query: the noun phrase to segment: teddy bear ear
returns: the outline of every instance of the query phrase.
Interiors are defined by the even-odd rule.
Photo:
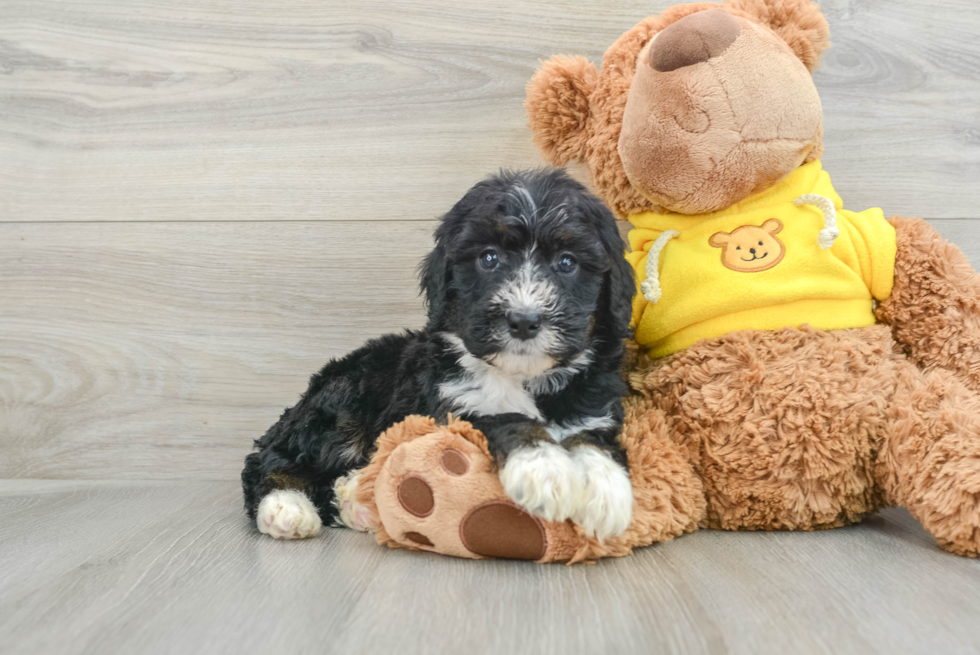
[[[599,75],[596,66],[583,57],[574,57],[559,55],[544,62],[528,83],[525,106],[534,140],[542,152],[545,159],[554,165],[561,166],[573,160],[584,160],[586,153],[587,127],[590,111],[589,98],[596,86]]]
[[[725,6],[742,11],[748,16],[767,26],[786,42],[811,73],[817,66],[820,56],[830,45],[828,24],[816,2],[809,0],[729,0]]]

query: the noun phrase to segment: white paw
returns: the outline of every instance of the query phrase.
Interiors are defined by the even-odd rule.
[[[509,455],[500,473],[500,479],[506,493],[516,503],[527,511],[548,521],[563,521],[573,516],[583,500],[584,482],[580,470],[567,450],[560,445],[545,442],[538,445],[517,449]]]
[[[335,524],[339,527],[344,526],[359,531],[368,531],[375,526],[370,510],[356,501],[355,496],[361,472],[354,471],[337,479],[334,484],[334,505],[338,511],[338,517]]]
[[[631,523],[633,498],[632,489],[627,471],[613,460],[608,454],[597,448],[589,446],[580,446],[573,449],[572,458],[579,469],[584,481],[584,497],[577,512],[570,518],[584,529],[587,535],[596,537],[600,541],[621,535]]]
[[[266,495],[260,503],[257,512],[256,521],[259,531],[278,539],[301,539],[314,536],[319,533],[322,523],[315,507],[304,493],[294,490],[278,490]]]

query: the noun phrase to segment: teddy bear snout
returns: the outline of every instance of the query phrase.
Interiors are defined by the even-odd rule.
[[[737,38],[742,30],[739,22],[730,14],[723,9],[717,8],[692,14],[670,25],[658,34],[651,46],[647,63],[656,71],[667,72],[706,61],[723,53]]]

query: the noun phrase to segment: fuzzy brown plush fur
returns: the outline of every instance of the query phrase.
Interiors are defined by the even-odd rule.
[[[980,552],[980,279],[962,253],[922,220],[892,217],[897,249],[892,292],[875,307],[877,326],[821,332],[806,325],[772,331],[743,330],[704,340],[662,359],[650,359],[633,345],[625,374],[630,384],[622,442],[627,453],[635,498],[632,523],[624,535],[600,544],[569,523],[549,524],[511,512],[481,436],[465,423],[436,426],[430,419],[413,419],[391,429],[357,493],[384,527],[377,532],[379,542],[469,557],[513,556],[540,561],[577,561],[628,554],[632,548],[670,539],[700,527],[730,530],[815,530],[851,524],[888,505],[906,506],[947,551],[975,558]],[[698,214],[726,208],[778,182],[821,153],[822,117],[810,75],[828,41],[827,23],[810,0],[729,0],[673,7],[634,26],[609,48],[600,71],[582,57],[558,56],[545,63],[529,84],[526,105],[535,140],[548,160],[558,165],[579,159],[589,166],[595,191],[622,217],[646,211]],[[431,485],[434,509],[423,518],[405,508],[399,487],[408,478],[423,478]],[[440,473],[442,451],[456,450],[468,459],[467,476]],[[476,514],[488,503],[501,506],[493,513]]]

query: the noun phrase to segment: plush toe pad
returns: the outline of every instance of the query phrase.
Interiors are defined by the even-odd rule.
[[[466,548],[475,554],[486,557],[531,560],[539,560],[545,556],[547,548],[545,529],[540,520],[529,515],[511,502],[503,500],[495,500],[480,505],[469,512],[460,526],[460,538]]]
[[[419,476],[408,476],[399,484],[397,494],[399,502],[405,510],[417,517],[425,517],[432,513],[434,506],[434,498],[432,488]]]
[[[443,468],[446,472],[452,475],[459,476],[465,475],[469,469],[469,465],[468,461],[464,455],[455,449],[448,449],[443,451],[440,457],[440,461]]]

